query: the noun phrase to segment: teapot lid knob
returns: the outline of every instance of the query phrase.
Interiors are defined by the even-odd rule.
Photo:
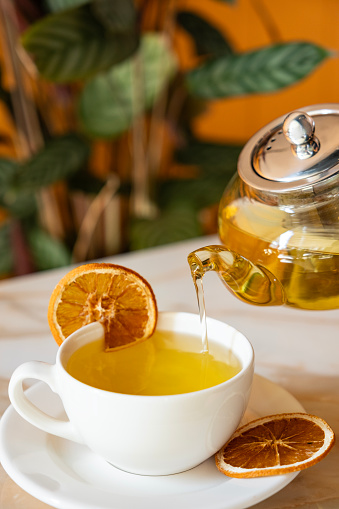
[[[283,124],[283,131],[286,137],[291,144],[299,145],[308,142],[313,136],[315,129],[315,123],[312,117],[311,117],[306,113],[298,111],[288,114]]]
[[[315,128],[315,123],[312,117],[307,114],[306,112],[296,111],[289,114],[285,119],[283,125],[283,133],[291,145],[293,154],[300,159],[306,159],[313,156],[314,154],[318,152],[320,144],[316,137],[314,136]]]
[[[306,107],[281,116],[258,131],[245,145],[238,159],[238,172],[241,180],[254,189],[267,194],[284,193],[304,189],[314,189],[318,184],[322,186],[329,177],[337,175],[339,181],[339,104],[320,104]]]

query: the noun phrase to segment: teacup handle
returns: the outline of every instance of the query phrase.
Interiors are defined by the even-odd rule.
[[[70,421],[65,421],[52,417],[41,410],[36,406],[26,397],[22,384],[24,380],[29,378],[39,380],[44,382],[50,387],[52,391],[58,394],[56,379],[56,365],[52,365],[38,361],[31,361],[21,365],[13,372],[9,385],[9,397],[12,404],[16,411],[26,420],[30,423],[43,431],[80,443],[85,443]]]

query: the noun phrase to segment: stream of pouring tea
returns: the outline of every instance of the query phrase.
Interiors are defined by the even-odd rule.
[[[200,385],[202,389],[206,387],[206,377],[208,357],[209,353],[209,349],[207,331],[206,313],[202,277],[198,277],[192,273],[194,284],[196,291],[200,316],[201,332],[202,344],[202,348],[201,355],[202,353],[201,368],[202,377],[201,375]]]
[[[198,277],[193,273],[193,279],[198,301],[198,305],[200,316],[201,329],[202,343],[202,353],[207,353],[209,352],[207,331],[206,314],[204,295],[202,277]]]
[[[201,368],[199,384],[202,390],[207,387],[207,375],[210,364],[214,357],[213,342],[209,345],[208,337],[206,311],[203,284],[203,272],[195,269],[197,268],[192,263],[191,268],[191,273],[195,288],[197,297],[200,316],[201,336],[202,343],[201,358]],[[226,365],[237,365],[238,361],[230,360],[233,355],[231,348],[224,359],[226,361]],[[234,372],[235,375],[240,370]],[[229,360],[227,363],[227,355]]]

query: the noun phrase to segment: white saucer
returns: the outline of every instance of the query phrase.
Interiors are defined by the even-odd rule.
[[[36,498],[58,509],[160,509],[226,509],[241,509],[249,507],[267,498],[280,490],[293,480],[297,473],[252,479],[230,479],[217,471],[213,457],[191,470],[180,474],[157,477],[132,475],[117,469],[95,455],[84,446],[47,434],[35,428],[20,417],[10,405],[2,418],[0,424],[0,459],[9,476],[22,488]],[[255,375],[249,406],[245,416],[245,422],[265,415],[288,412],[305,412],[300,403],[287,391],[262,377]],[[44,383],[37,383],[27,391],[29,398],[50,414],[59,417],[64,412],[59,398]]]

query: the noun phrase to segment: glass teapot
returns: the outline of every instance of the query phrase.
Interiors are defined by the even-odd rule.
[[[219,235],[223,246],[210,246],[194,251],[188,258],[194,280],[199,279],[209,270],[214,270],[232,293],[245,302],[258,305],[286,305],[303,309],[330,309],[339,308],[339,104],[323,104],[307,107],[279,118],[260,130],[247,143],[239,156],[238,171],[225,190],[219,206]]]

